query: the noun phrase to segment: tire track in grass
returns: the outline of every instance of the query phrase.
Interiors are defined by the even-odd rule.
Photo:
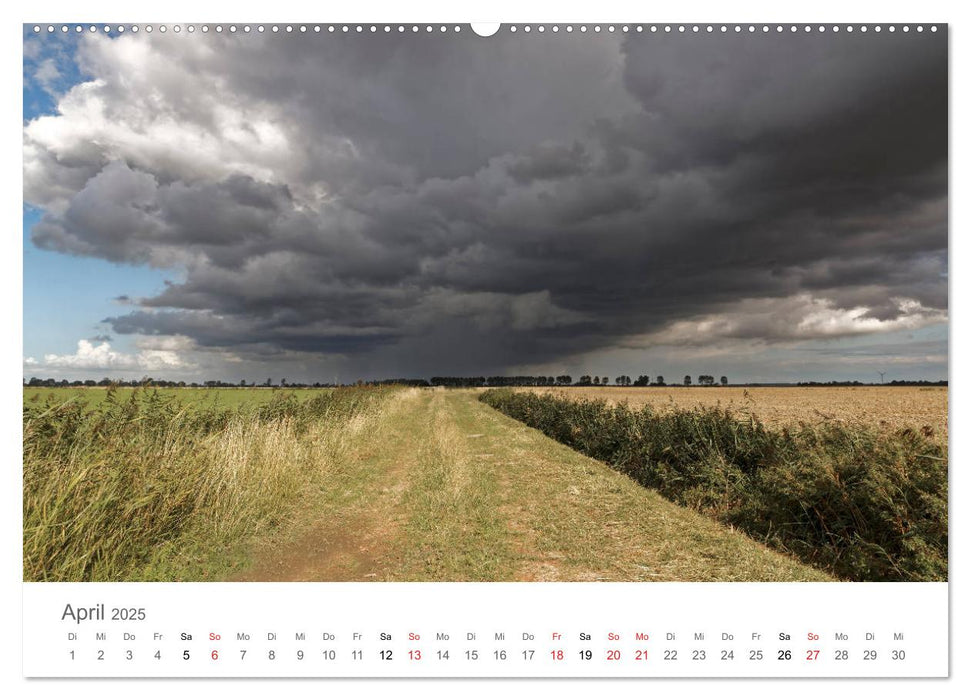
[[[506,524],[499,511],[498,483],[492,470],[482,468],[481,460],[473,453],[480,437],[474,426],[459,421],[462,405],[456,402],[453,392],[431,392],[432,397],[426,418],[429,429],[418,449],[418,467],[402,500],[408,519],[398,543],[399,555],[397,580],[478,581],[510,580],[514,571]]]

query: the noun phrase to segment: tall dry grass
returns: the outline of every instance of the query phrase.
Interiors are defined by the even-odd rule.
[[[360,425],[378,412],[394,389],[342,389],[301,402],[294,394],[282,394],[259,406],[233,409],[195,408],[150,391],[135,392],[128,400],[118,403],[113,395],[93,411],[74,401],[24,407],[23,440],[24,581],[169,580],[183,578],[204,578],[220,552],[231,552],[249,539],[276,528],[288,518],[307,492],[323,479],[349,428]]]

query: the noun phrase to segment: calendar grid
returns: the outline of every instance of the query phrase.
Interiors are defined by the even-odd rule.
[[[35,677],[811,677],[940,677],[948,675],[947,584],[694,584],[339,584],[24,584],[25,611],[32,624],[25,631],[25,675]]]

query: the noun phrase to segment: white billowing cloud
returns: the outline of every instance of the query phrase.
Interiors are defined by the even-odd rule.
[[[624,344],[629,347],[644,347],[656,345],[687,346],[705,346],[724,340],[748,340],[778,342],[835,338],[905,330],[914,330],[934,324],[947,323],[947,310],[927,308],[918,301],[906,298],[891,298],[891,302],[898,312],[891,318],[879,318],[870,315],[872,310],[865,306],[842,308],[830,300],[805,293],[778,299],[746,299],[721,312],[674,322],[656,332],[630,339]]]
[[[277,111],[266,103],[233,96],[230,90],[216,89],[209,75],[195,68],[212,56],[213,47],[206,42],[155,43],[132,36],[113,40],[98,36],[86,38],[81,44],[78,59],[81,66],[100,78],[76,84],[58,101],[58,114],[35,118],[25,128],[25,199],[54,212],[64,208],[73,191],[55,186],[50,177],[65,174],[43,163],[52,156],[76,172],[82,183],[107,162],[122,160],[146,172],[166,172],[186,180],[217,179],[232,174],[245,174],[264,181],[279,181],[295,157],[279,124]],[[191,100],[182,104],[170,98],[176,88]]]
[[[813,309],[796,325],[794,335],[798,337],[815,338],[903,330],[914,330],[935,323],[947,323],[947,314],[945,310],[925,308],[917,299],[895,298],[890,300],[898,306],[899,314],[896,318],[888,319],[874,318],[869,316],[870,309],[866,307],[857,307],[849,309],[839,309],[824,301],[812,300]]]
[[[54,85],[62,76],[56,62],[53,58],[48,58],[41,61],[34,72],[34,78],[48,93],[54,93]]]
[[[136,342],[139,352],[131,354],[112,350],[110,342],[94,343],[85,339],[79,340],[74,354],[46,354],[41,361],[29,356],[24,362],[25,367],[33,369],[56,369],[123,371],[152,371],[179,370],[191,368],[192,364],[183,358],[182,353],[191,347],[191,342],[186,338],[171,337],[167,338],[141,338]]]

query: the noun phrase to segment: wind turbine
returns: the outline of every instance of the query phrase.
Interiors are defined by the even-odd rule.
[[[885,372],[880,372],[878,371],[879,376],[880,374],[881,380],[880,384],[884,384],[884,380]]]

